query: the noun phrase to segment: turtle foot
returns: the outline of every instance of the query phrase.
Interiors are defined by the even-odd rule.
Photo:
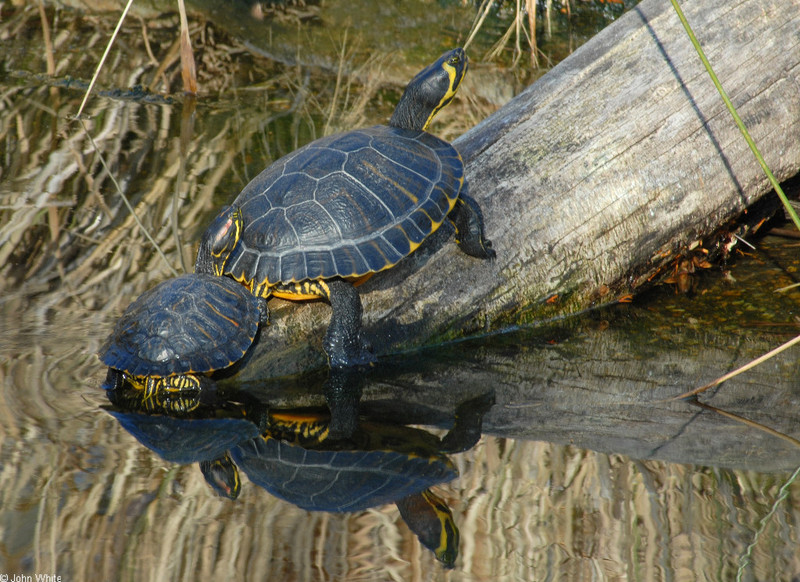
[[[368,342],[364,340],[361,334],[361,319],[362,311],[360,299],[358,293],[351,283],[337,279],[328,281],[329,299],[332,310],[331,320],[324,339],[324,347],[331,368],[339,368],[368,365],[375,363],[376,359]]]
[[[324,342],[324,348],[328,358],[328,363],[331,368],[345,368],[361,366],[368,366],[375,363],[377,359],[373,353],[370,344],[361,338],[360,334],[354,338],[348,337],[344,334],[331,333],[330,327]]]
[[[485,238],[483,220],[481,209],[474,200],[462,192],[458,199],[450,217],[456,229],[456,241],[460,249],[468,255],[481,259],[495,259],[496,253],[492,247],[491,241]]]

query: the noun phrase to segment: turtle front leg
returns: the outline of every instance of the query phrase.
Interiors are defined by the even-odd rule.
[[[359,418],[359,404],[365,379],[365,371],[357,367],[347,367],[345,368],[331,368],[327,379],[324,384],[324,393],[331,416],[328,431],[328,439],[343,440],[351,438],[358,426]]]
[[[456,242],[465,253],[471,256],[482,259],[494,259],[496,255],[489,240],[485,239],[482,214],[477,202],[462,191],[457,199],[454,207],[449,216],[456,229]]]
[[[368,365],[376,360],[370,349],[369,344],[361,337],[361,328],[362,308],[360,298],[358,293],[351,283],[340,279],[325,281],[327,288],[327,297],[332,309],[331,321],[324,339],[324,346],[331,368],[337,368],[361,365]]]

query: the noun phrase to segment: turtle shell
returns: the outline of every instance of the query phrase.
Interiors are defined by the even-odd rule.
[[[352,512],[391,503],[457,477],[457,472],[451,461],[443,455],[435,454],[424,456],[390,450],[314,450],[269,437],[258,437],[231,449],[230,455],[239,468],[246,473],[249,479],[272,494],[303,509],[336,512]]]
[[[261,320],[262,302],[230,278],[199,274],[188,274],[163,282],[144,293],[130,305],[116,323],[113,331],[99,352],[99,357],[105,365],[135,377],[153,376],[160,377],[191,373],[206,373],[226,368],[241,359],[253,342]]]
[[[258,429],[252,422],[243,419],[225,418],[192,419],[171,417],[164,415],[150,415],[137,412],[125,412],[113,410],[107,410],[119,423],[143,445],[156,453],[166,461],[185,464],[216,459],[223,456],[232,446],[252,438],[258,434]]]
[[[463,161],[452,145],[426,132],[386,126],[375,126],[319,139],[278,160],[249,183],[232,204],[242,212],[244,228],[241,238],[226,263],[225,271],[241,282],[271,285],[337,277],[356,278],[391,267],[414,250],[427,237],[437,229],[454,206],[464,181]]]

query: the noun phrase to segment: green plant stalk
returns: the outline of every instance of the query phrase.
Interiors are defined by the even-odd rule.
[[[790,204],[786,196],[782,190],[777,180],[767,165],[744,124],[720,83],[695,36],[691,27],[676,0],[671,0],[672,5],[698,54],[705,68],[749,146],[762,168],[796,227],[800,230],[800,218]]]
[[[671,0],[672,5],[698,54],[705,68],[753,153],[782,202],[787,212],[796,226],[800,231],[800,219],[789,203],[777,180],[767,165],[737,112],[720,83],[695,36],[691,27],[676,0]],[[781,488],[778,496],[768,514],[762,519],[759,527],[741,559],[736,578],[737,582],[743,579],[744,571],[751,563],[750,559],[754,548],[758,542],[760,535],[779,506],[788,495],[788,488],[800,475],[800,468],[798,468]],[[788,343],[792,344],[800,340],[800,336]],[[787,346],[781,346],[781,351],[786,348]]]
[[[780,505],[789,495],[789,488],[797,479],[800,474],[800,468],[797,468],[784,485],[780,488],[779,493],[770,510],[760,521],[759,526],[754,535],[753,539],[740,559],[740,564],[737,571],[736,582],[743,580],[746,568],[751,565],[751,556],[760,536],[765,529],[769,521],[776,512]]]

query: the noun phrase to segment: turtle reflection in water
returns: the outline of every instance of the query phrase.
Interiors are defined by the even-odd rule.
[[[167,461],[185,464],[197,462],[207,482],[218,495],[235,500],[241,489],[239,469],[243,470],[250,480],[276,496],[307,510],[337,512],[351,512],[395,502],[404,521],[426,547],[447,567],[453,567],[458,553],[459,533],[449,508],[430,488],[456,478],[458,473],[446,454],[467,451],[480,439],[483,414],[494,404],[493,395],[485,395],[466,402],[457,408],[454,426],[442,439],[422,430],[400,425],[362,419],[347,439],[330,437],[330,414],[317,409],[279,410],[264,412],[261,405],[214,409],[204,404],[197,404],[192,412],[177,414],[172,406],[153,414],[154,402],[145,398],[142,391],[123,385],[106,391],[114,408],[107,411],[141,443]]]
[[[262,435],[230,450],[230,457],[251,481],[277,496],[307,511],[353,512],[390,503],[396,504],[404,521],[426,547],[448,568],[453,567],[458,553],[459,533],[449,508],[430,488],[457,478],[458,472],[445,454],[465,451],[475,445],[480,436],[483,415],[493,403],[493,396],[485,395],[462,404],[457,410],[455,425],[442,440],[426,431],[405,426],[362,420],[348,439],[329,438],[330,416],[325,412],[311,410],[270,411]]]
[[[185,394],[178,400],[148,397],[143,391],[127,383],[108,387],[106,394],[113,407],[105,410],[143,445],[168,462],[183,464],[198,463],[202,473],[208,484],[218,495],[231,499],[237,499],[241,489],[239,474],[228,453],[229,448],[258,436],[260,432],[256,424],[246,418],[242,408],[237,406],[215,408],[201,403],[200,394],[194,393]],[[180,408],[174,405],[179,401],[184,404]]]
[[[230,367],[242,358],[253,343],[260,324],[266,321],[267,313],[264,304],[231,279],[213,276],[212,257],[228,239],[230,230],[237,225],[229,212],[222,212],[205,233],[198,252],[194,274],[188,274],[165,281],[144,293],[130,305],[116,323],[113,331],[99,352],[100,360],[109,367],[108,384],[113,387],[125,382],[143,391],[147,401],[152,399],[154,408],[174,407],[177,412],[186,410],[194,400],[191,394],[208,385],[207,376],[213,372]]]

